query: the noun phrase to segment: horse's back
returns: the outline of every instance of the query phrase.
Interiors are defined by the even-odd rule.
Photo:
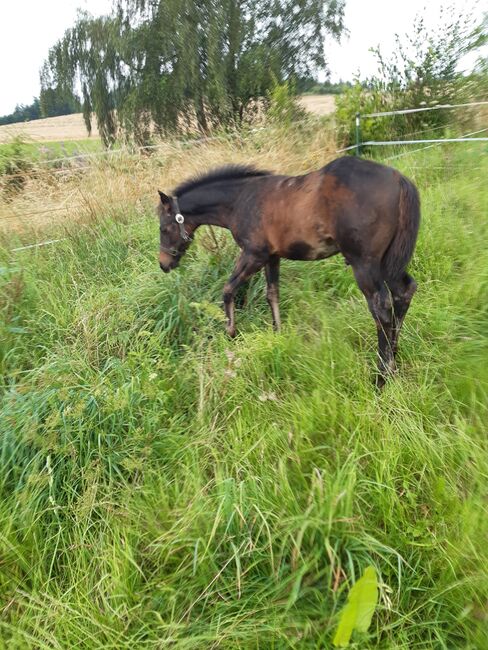
[[[400,188],[401,175],[397,170],[373,161],[351,156],[345,156],[332,161],[320,170],[323,177],[330,187],[330,181],[333,180],[337,191],[347,192],[352,196],[364,198],[364,195],[378,199],[381,195],[385,199],[390,198],[397,202]]]
[[[388,176],[393,173],[398,175],[398,171],[391,167],[378,162],[354,156],[343,156],[333,160],[320,169],[321,173],[333,173],[341,177],[344,182],[348,183],[352,176],[367,176],[370,178],[379,177],[385,174]]]

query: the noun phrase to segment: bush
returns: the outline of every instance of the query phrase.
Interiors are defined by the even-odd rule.
[[[18,193],[24,189],[28,174],[32,168],[32,163],[25,149],[26,144],[20,137],[16,137],[12,141],[9,147],[0,151],[0,178],[2,181],[2,188],[4,196],[8,199],[14,194]]]
[[[295,87],[292,81],[286,81],[281,84],[275,80],[274,87],[268,92],[268,103],[267,116],[271,122],[284,127],[288,127],[295,122],[305,119],[306,115],[306,111],[299,104],[295,91]]]
[[[478,48],[486,40],[482,25],[475,27],[470,18],[465,18],[463,14],[457,14],[454,6],[441,11],[438,26],[434,31],[429,31],[421,17],[416,18],[411,35],[405,35],[402,40],[397,34],[395,52],[388,61],[384,59],[379,48],[374,49],[378,64],[378,73],[362,84],[358,80],[352,88],[347,89],[337,100],[337,119],[340,140],[345,145],[354,143],[355,137],[355,113],[371,113],[442,104],[465,103],[473,96],[473,86],[468,77],[459,72],[459,63],[466,53]],[[414,136],[420,132],[425,136],[431,131],[438,132],[454,119],[451,111],[428,111],[379,119],[362,119],[362,141],[387,139]]]

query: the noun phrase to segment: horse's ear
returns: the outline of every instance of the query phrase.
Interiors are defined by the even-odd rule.
[[[169,207],[171,204],[170,198],[165,194],[161,191],[158,190],[161,202],[165,207]]]

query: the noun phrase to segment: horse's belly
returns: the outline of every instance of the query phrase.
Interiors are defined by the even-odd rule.
[[[299,240],[289,243],[281,252],[281,256],[293,260],[299,260],[308,261],[324,259],[336,254],[339,252],[339,248],[336,242],[331,238],[328,237],[318,242],[311,243],[306,241]]]
[[[316,256],[309,258],[314,260],[318,260],[327,258],[338,253],[339,249],[336,242],[333,240],[323,242],[316,248],[312,249],[312,253]]]

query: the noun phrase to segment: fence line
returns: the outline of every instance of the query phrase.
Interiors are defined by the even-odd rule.
[[[61,237],[63,238],[54,239],[35,243],[26,245],[12,249],[10,249],[10,253],[18,252],[54,244],[59,242],[68,241],[71,237]],[[131,221],[131,223],[138,223],[143,221],[146,217],[145,214],[142,218],[136,219]],[[112,204],[117,206],[126,205],[126,201],[119,201]],[[79,227],[86,228],[90,226],[87,224],[83,224]],[[59,208],[56,210],[66,210],[69,208]],[[37,212],[31,214],[42,214]],[[51,212],[49,210],[45,212]]]
[[[87,158],[94,158],[102,156],[109,156],[119,154],[124,154],[127,156],[135,156],[138,151],[160,149],[177,145],[191,145],[220,140],[226,141],[236,137],[243,139],[241,133],[231,133],[227,135],[205,136],[197,138],[174,138],[156,145],[148,145],[132,147],[133,152],[124,148],[110,149],[94,152],[85,153],[37,161],[37,165],[47,165],[58,162],[77,160],[81,160]],[[309,116],[309,118],[295,122],[294,125],[306,124],[310,124],[315,121],[320,121],[320,117]],[[254,128],[249,130],[250,133],[256,133],[274,128],[263,126]],[[44,143],[37,143],[41,146]]]
[[[38,161],[38,165],[47,165],[57,162],[70,161],[119,154],[133,157],[137,156],[137,152],[161,149],[178,145],[187,145],[191,146],[205,142],[220,140],[230,140],[237,135],[242,139],[241,134],[231,134],[223,136],[206,136],[195,139],[175,139],[156,145],[148,145],[135,148],[131,152],[123,148],[56,158],[42,161]],[[430,139],[424,139],[393,141],[369,141],[352,145],[336,151],[337,154],[354,149],[359,150],[359,146],[391,146],[422,143],[428,143],[428,146],[398,154],[385,159],[389,160],[426,149],[443,143],[472,142],[488,142],[488,137],[476,138],[469,136],[488,131],[488,128],[466,134],[458,138]],[[391,115],[412,113],[431,110],[459,108],[470,106],[488,105],[488,101],[451,105],[450,104],[427,107],[361,115],[356,114],[356,126],[359,126],[360,117],[381,117]],[[69,239],[64,237],[27,245],[11,249],[12,253],[54,244]],[[85,167],[69,167],[65,169],[47,170],[37,167],[33,174],[45,172],[53,174],[69,174],[81,171]],[[70,210],[66,207],[58,207],[43,211],[37,211],[23,214],[22,216],[29,216],[60,211]],[[260,127],[250,130],[251,133],[267,130],[271,127]],[[299,124],[306,123],[311,124],[312,120],[308,119],[294,123]],[[24,176],[24,174],[13,174],[4,177]],[[20,215],[11,216],[18,219]],[[356,135],[359,137],[359,130]]]
[[[338,153],[356,149],[356,155],[360,155],[362,146],[381,146],[406,144],[429,143],[454,142],[470,141],[469,138],[421,139],[415,140],[389,141],[373,141],[361,142],[361,118],[374,118],[415,113],[426,111],[461,108],[476,106],[488,105],[488,101],[479,101],[460,104],[440,104],[435,106],[404,109],[363,114],[357,112],[355,118],[355,144],[336,151]],[[483,138],[476,139],[483,141]]]
[[[420,147],[420,148],[408,151],[405,151],[395,155],[387,157],[383,160],[392,160],[411,154],[426,150],[434,147],[439,145],[434,144],[430,144],[425,147]],[[461,136],[463,139],[476,134],[488,131],[488,128],[483,128],[483,129],[473,132],[468,133]]]
[[[28,245],[12,249],[11,250],[10,252],[16,252],[34,248],[48,245],[67,240],[69,238],[65,237],[63,238],[50,240],[43,242]]]
[[[488,101],[482,101],[478,102],[473,102],[461,104],[446,104],[438,105],[430,107],[425,107],[409,109],[404,109],[393,111],[379,112],[367,114],[361,114],[361,117],[384,117],[388,116],[413,113],[420,112],[443,109],[450,109],[474,106],[484,105],[488,105]]]
[[[82,154],[78,154],[73,156],[68,156],[38,161],[38,165],[47,165],[58,162],[87,159],[103,156],[109,156],[119,154],[124,154],[127,156],[135,156],[137,152],[148,150],[164,148],[174,143],[183,144],[198,144],[202,142],[206,142],[216,140],[226,140],[230,138],[223,136],[210,136],[200,138],[187,140],[181,139],[176,139],[157,145],[148,145],[136,147],[131,151],[123,148],[102,150],[102,151]]]
[[[407,144],[430,143],[437,143],[474,142],[488,142],[488,137],[484,138],[457,138],[435,139],[419,139],[411,140],[389,141],[371,141],[361,142],[359,146],[377,146],[400,145]],[[343,152],[357,148],[357,144],[355,144],[336,151],[338,153]]]

